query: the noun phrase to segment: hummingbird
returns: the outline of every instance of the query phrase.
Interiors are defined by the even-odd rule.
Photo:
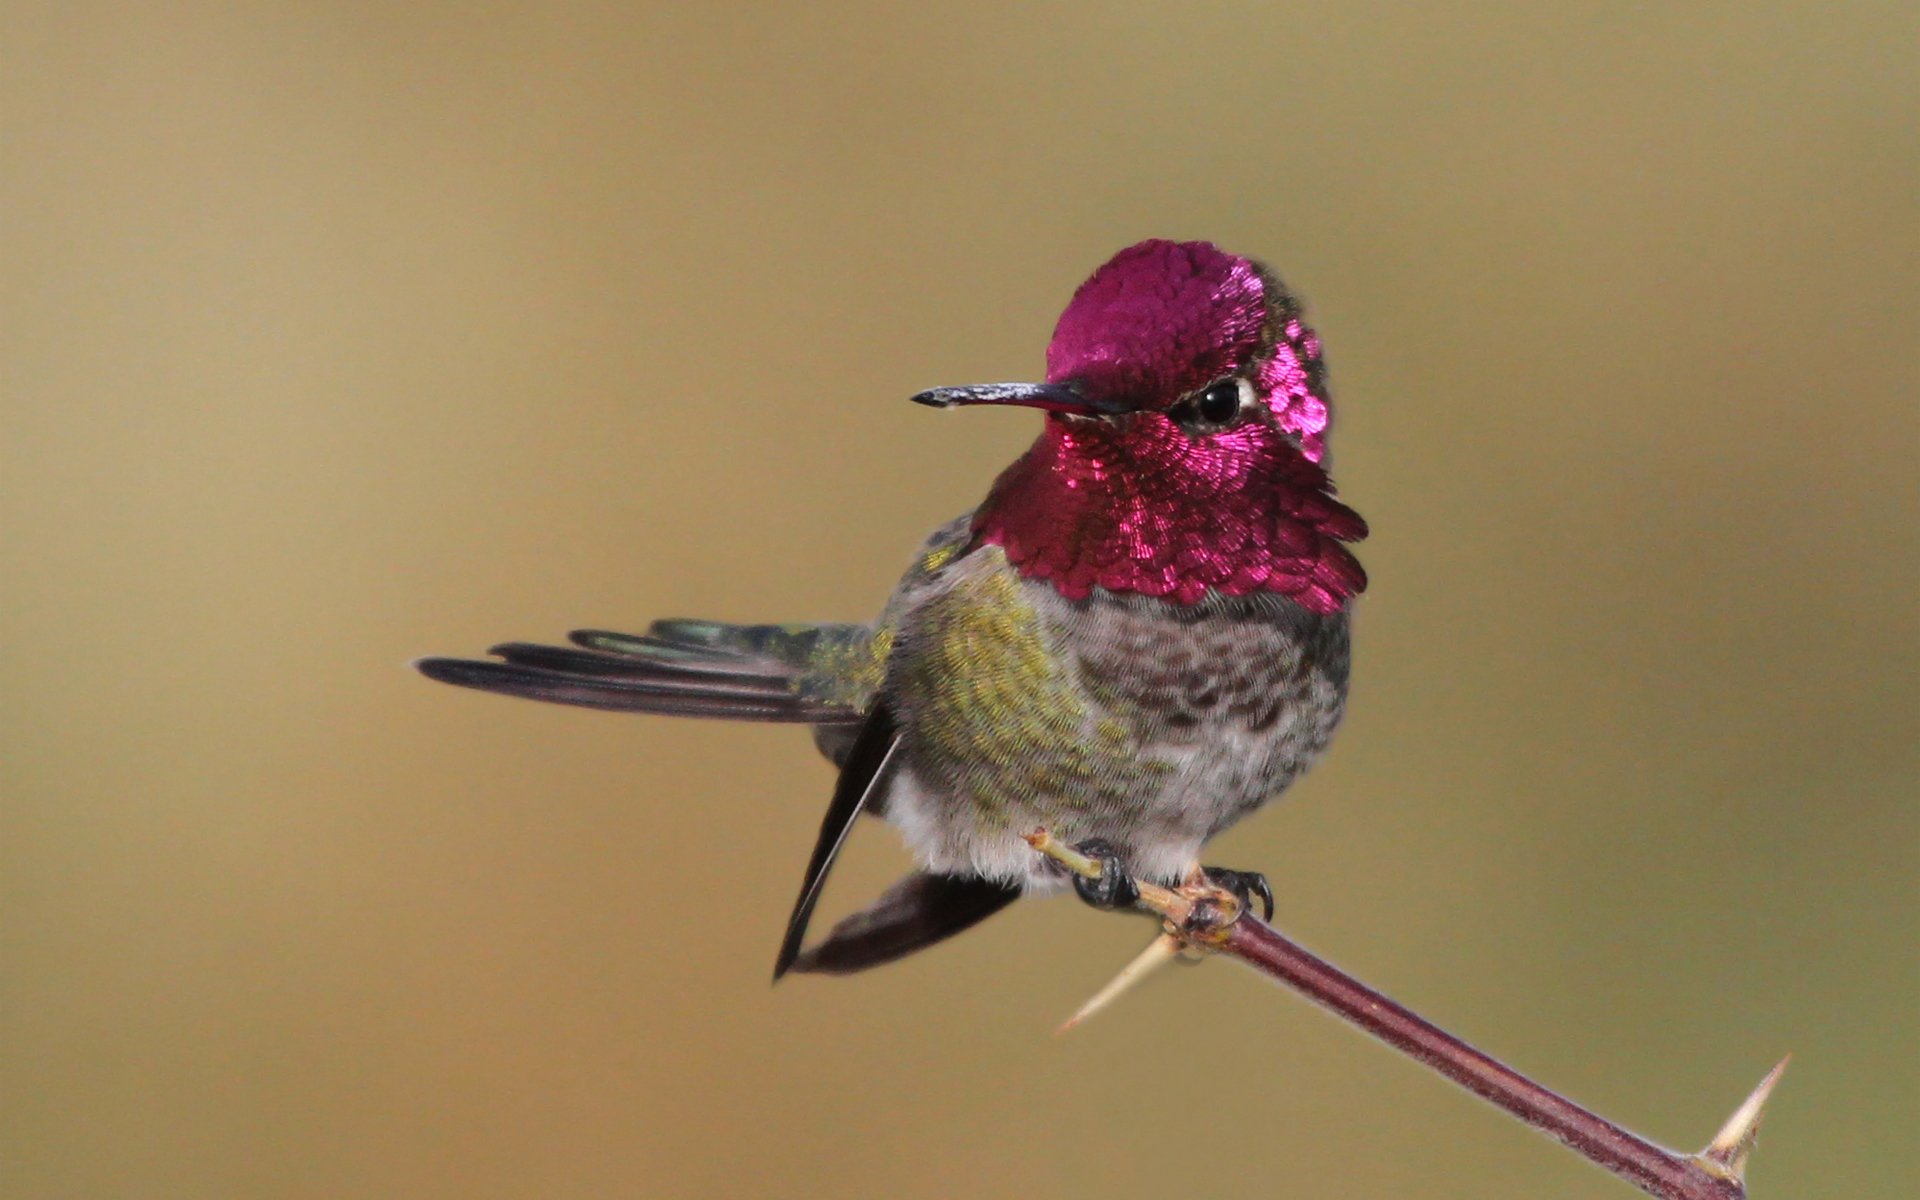
[[[1134,879],[1179,882],[1197,870],[1272,914],[1272,893],[1260,874],[1198,865],[1205,842],[1286,790],[1324,751],[1345,709],[1350,667],[1350,608],[1367,577],[1348,545],[1366,537],[1366,522],[1337,498],[1328,471],[1329,396],[1320,343],[1293,296],[1264,265],[1199,241],[1148,240],[1122,250],[1078,287],[1054,328],[1041,382],[938,387],[911,397],[929,407],[1027,407],[1043,414],[1038,439],[998,477],[979,506],[930,535],[872,623],[742,625],[690,619],[656,620],[643,634],[576,630],[565,647],[512,641],[490,649],[491,660],[424,658],[415,665],[431,679],[486,691],[596,709],[806,725],[839,774],[774,966],[776,980],[789,971],[842,974],[893,961],[971,927],[1023,896],[1073,889],[1102,907],[1130,901]],[[805,932],[835,858],[863,812],[893,824],[916,859],[915,869],[810,947]],[[1099,879],[1069,878],[1022,836],[1040,826],[1100,861]]]

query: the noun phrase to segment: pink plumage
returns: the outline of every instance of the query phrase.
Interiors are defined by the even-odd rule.
[[[1295,299],[1259,265],[1201,242],[1155,241],[1124,249],[1080,287],[1058,322],[1047,353],[1048,380],[1128,410],[1113,419],[1050,413],[1037,442],[1001,476],[973,521],[979,539],[1002,547],[1022,576],[1047,580],[1067,598],[1082,599],[1096,588],[1196,602],[1210,590],[1229,595],[1276,591],[1317,612],[1334,612],[1365,587],[1366,575],[1344,544],[1366,536],[1365,521],[1337,500],[1322,465],[1329,408],[1317,337],[1301,320]],[[1235,378],[1249,382],[1262,409],[1230,428],[1198,436],[1175,417],[1176,407],[1210,385]]]

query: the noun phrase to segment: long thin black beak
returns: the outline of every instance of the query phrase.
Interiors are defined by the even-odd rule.
[[[1085,396],[1069,384],[1030,383],[999,383],[991,384],[936,388],[911,396],[914,402],[938,408],[945,408],[968,405],[1005,405],[1037,408],[1052,412],[1088,416],[1111,415],[1126,411],[1126,406]]]

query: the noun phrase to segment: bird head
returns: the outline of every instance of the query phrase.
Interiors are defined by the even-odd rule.
[[[1263,266],[1205,243],[1150,240],[1121,251],[1080,286],[1055,326],[1044,382],[937,388],[913,397],[930,406],[1017,405],[1047,413],[1040,437],[1000,478],[974,518],[975,540],[1001,546],[1022,575],[1050,580],[1069,599],[1085,598],[1095,587],[1195,603],[1212,594],[1281,593],[1315,611],[1334,612],[1366,585],[1364,573],[1342,543],[1365,536],[1365,522],[1335,499],[1323,465],[1329,408],[1318,337],[1302,322],[1298,303]]]

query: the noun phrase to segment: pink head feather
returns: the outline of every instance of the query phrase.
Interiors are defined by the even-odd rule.
[[[1365,587],[1365,573],[1343,544],[1366,536],[1365,521],[1337,500],[1322,465],[1329,412],[1318,339],[1301,321],[1296,301],[1260,265],[1203,243],[1153,240],[1123,250],[1082,285],[1062,314],[1047,352],[1047,380],[1134,411],[1111,419],[1050,415],[1037,442],[1003,474],[974,518],[977,537],[1002,547],[1023,576],[1047,579],[1068,598],[1084,598],[1096,587],[1195,603],[1211,591],[1229,596],[1276,591],[1317,612],[1334,612]],[[1264,407],[1251,418],[1212,434],[1189,433],[1167,410],[1208,385],[1229,377],[1245,378]]]

